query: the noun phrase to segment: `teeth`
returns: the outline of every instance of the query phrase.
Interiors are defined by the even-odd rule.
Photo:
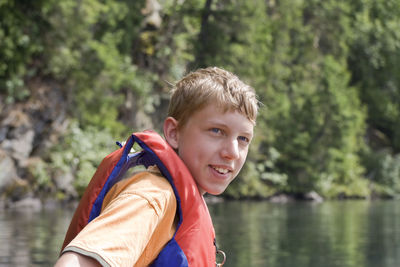
[[[223,168],[213,167],[217,172],[224,174],[228,173],[228,170]]]

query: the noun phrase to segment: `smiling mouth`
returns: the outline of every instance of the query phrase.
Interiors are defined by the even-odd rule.
[[[214,170],[221,174],[226,174],[230,171],[228,169],[224,168],[211,166]]]

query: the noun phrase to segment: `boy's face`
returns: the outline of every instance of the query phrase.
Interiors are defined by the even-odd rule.
[[[237,111],[230,111],[224,112],[213,103],[195,112],[179,130],[175,129],[176,133],[176,137],[170,144],[177,150],[178,154],[188,168],[195,180],[199,189],[202,194],[206,192],[216,195],[221,194],[233,179],[237,176],[245,161],[247,155],[250,142],[253,136],[253,123]],[[170,116],[168,119],[174,121]]]

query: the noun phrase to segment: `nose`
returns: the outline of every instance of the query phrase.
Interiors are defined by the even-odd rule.
[[[222,157],[226,159],[233,160],[238,159],[240,154],[239,151],[239,145],[238,140],[226,140],[228,141],[224,142],[224,146],[221,152]]]

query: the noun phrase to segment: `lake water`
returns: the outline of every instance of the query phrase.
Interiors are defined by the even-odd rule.
[[[228,256],[227,266],[232,267],[236,266],[301,267],[391,267],[400,266],[400,202],[392,201],[376,201],[372,202],[364,201],[337,201],[339,202],[311,203],[303,203],[276,204],[265,202],[231,202],[214,205],[210,207],[214,217],[215,227],[218,234],[218,242],[221,248],[227,252]]]
[[[340,267],[400,267],[400,201],[336,201],[320,203],[310,203],[302,202],[279,204],[266,202],[232,201],[208,205],[214,221],[218,245],[227,255],[226,267],[245,267],[249,266],[260,267]],[[56,210],[32,211],[0,211],[0,267],[13,266],[53,266],[57,256],[72,214],[72,210]]]

